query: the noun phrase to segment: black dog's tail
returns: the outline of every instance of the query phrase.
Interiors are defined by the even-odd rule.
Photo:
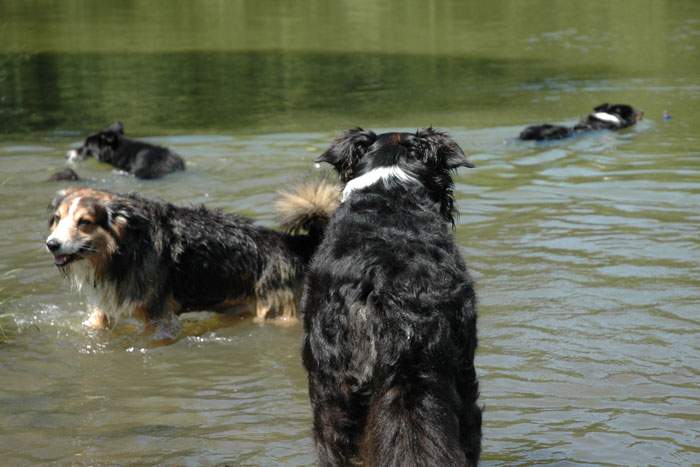
[[[382,393],[374,396],[368,414],[367,425],[360,455],[369,466],[396,467],[442,466],[475,466],[478,461],[478,452],[464,452],[471,446],[464,446],[460,438],[460,431],[471,427],[460,426],[460,402],[456,392],[449,384],[441,385],[434,381],[426,383],[415,382],[396,385]],[[480,449],[475,445],[474,450]]]
[[[288,232],[288,242],[292,250],[299,254],[308,262],[323,238],[324,231],[332,215],[339,204],[340,196],[340,186],[325,180],[319,180],[302,184],[296,187],[293,192],[280,192],[276,205],[279,217],[280,226]]]

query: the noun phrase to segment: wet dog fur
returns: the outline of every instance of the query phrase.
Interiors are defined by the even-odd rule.
[[[573,127],[569,127],[558,125],[546,124],[530,126],[524,129],[519,135],[519,139],[540,141],[561,139],[580,134],[586,132],[598,130],[618,130],[629,127],[634,125],[643,118],[643,113],[626,104],[612,104],[604,103],[594,108],[594,112],[590,114]]]
[[[317,161],[332,164],[345,184],[341,203],[331,219],[322,242],[311,263],[305,283],[301,307],[304,325],[303,362],[308,372],[310,399],[313,411],[313,434],[321,466],[366,465],[388,467],[477,465],[480,453],[481,421],[474,356],[477,345],[476,301],[473,283],[451,233],[455,212],[451,172],[460,167],[472,167],[459,146],[444,133],[429,128],[412,133],[377,134],[358,128],[341,135]]]
[[[51,204],[50,231],[46,245],[54,257],[55,265],[70,278],[76,288],[88,294],[93,312],[86,324],[93,328],[104,328],[114,324],[121,317],[134,317],[143,321],[157,338],[172,338],[178,333],[177,315],[185,311],[238,309],[252,310],[258,320],[294,320],[297,316],[297,301],[306,264],[321,239],[326,224],[337,203],[338,188],[328,182],[319,182],[301,188],[298,192],[283,194],[281,205],[288,234],[256,225],[249,218],[198,207],[180,207],[130,194],[125,195],[88,188],[70,188],[59,191]]]
[[[88,136],[81,147],[76,150],[69,151],[67,155],[69,162],[80,161],[92,156],[96,157],[101,162],[108,163],[117,168],[128,172],[141,179],[155,179],[175,171],[185,170],[185,163],[182,157],[166,148],[148,143],[127,138],[124,134],[124,125],[120,122],[116,122],[103,130]]]

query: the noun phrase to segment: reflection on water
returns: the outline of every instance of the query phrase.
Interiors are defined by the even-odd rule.
[[[581,4],[531,1],[497,2],[489,9],[472,2],[426,2],[419,19],[397,4],[293,2],[210,2],[204,7],[136,1],[105,4],[101,14],[73,1],[47,12],[33,2],[0,2],[0,235],[0,455],[6,465],[70,464],[313,465],[306,378],[299,359],[300,329],[259,326],[248,321],[149,351],[130,337],[88,333],[80,326],[86,315],[84,299],[68,291],[43,248],[48,200],[62,184],[42,181],[65,164],[63,154],[87,132],[123,118],[127,132],[173,148],[188,160],[188,170],[157,181],[136,180],[91,160],[76,167],[87,185],[124,192],[132,191],[178,203],[198,203],[251,216],[266,225],[275,225],[272,201],[276,190],[310,175],[314,160],[341,127],[412,128],[432,124],[450,131],[478,166],[456,177],[459,217],[455,235],[478,282],[480,302],[480,346],[477,358],[485,413],[483,465],[690,465],[699,463],[699,347],[700,243],[697,236],[700,169],[700,144],[695,125],[700,116],[699,6],[692,2],[656,2],[641,10],[635,2]],[[605,100],[628,102],[644,110],[648,118],[627,132],[594,134],[552,144],[519,143],[513,139],[524,125],[543,121],[572,122]],[[674,118],[663,122],[664,109]]]
[[[330,6],[323,2],[210,2],[205,5],[160,1],[135,1],[88,8],[80,2],[66,1],[48,11],[38,2],[27,0],[0,3],[0,126],[4,133],[53,132],[60,134],[89,131],[120,118],[143,134],[241,130],[248,132],[335,130],[359,124],[395,126],[435,125],[478,127],[499,125],[505,111],[513,122],[524,124],[546,118],[576,118],[610,95],[652,111],[649,104],[662,104],[647,94],[685,87],[696,102],[700,91],[696,79],[698,72],[698,7],[689,2],[657,2],[642,10],[631,0],[599,5],[557,3],[556,7],[540,1],[494,3],[481,9],[478,2],[416,2],[380,5],[365,1]]]
[[[446,57],[427,55],[390,55],[347,53],[266,52],[187,52],[157,54],[85,54],[43,53],[29,56],[10,54],[0,58],[13,73],[0,83],[8,108],[1,121],[9,132],[19,133],[40,130],[63,130],[81,128],[98,128],[110,119],[121,118],[142,131],[143,127],[192,128],[193,123],[202,129],[288,129],[299,114],[308,118],[322,118],[323,114],[344,109],[344,119],[370,114],[378,121],[402,112],[412,114],[432,108],[448,111],[494,105],[485,94],[523,68],[526,61],[503,61],[469,57]],[[552,73],[551,69],[540,69],[540,79]],[[477,93],[474,86],[482,80],[487,83]],[[459,93],[444,93],[444,89],[461,90]]]

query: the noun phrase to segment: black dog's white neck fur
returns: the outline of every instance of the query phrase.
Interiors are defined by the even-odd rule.
[[[362,175],[349,181],[346,185],[342,193],[341,202],[346,201],[353,192],[362,190],[378,183],[382,183],[387,187],[392,181],[402,184],[412,183],[422,185],[418,179],[397,165],[377,167]]]
[[[590,115],[594,118],[601,121],[611,123],[615,125],[622,125],[623,123],[621,118],[613,114],[606,112],[596,112]]]

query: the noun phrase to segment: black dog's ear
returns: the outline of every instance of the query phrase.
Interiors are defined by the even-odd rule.
[[[334,166],[342,181],[346,182],[352,178],[355,167],[357,163],[365,154],[370,146],[376,141],[377,137],[375,133],[358,127],[347,131],[335,140],[328,150],[316,159],[316,162],[327,162]]]
[[[105,130],[108,131],[114,132],[122,135],[124,134],[124,126],[122,122],[121,121],[117,121],[110,125],[110,126]]]
[[[420,141],[423,148],[422,153],[426,159],[424,162],[438,166],[441,166],[449,170],[453,170],[462,167],[474,168],[476,166],[467,159],[459,145],[445,133],[431,128],[427,128],[416,131],[416,136]]]
[[[608,103],[604,103],[594,108],[594,111],[598,112],[602,112],[607,111],[609,107],[610,107]]]

